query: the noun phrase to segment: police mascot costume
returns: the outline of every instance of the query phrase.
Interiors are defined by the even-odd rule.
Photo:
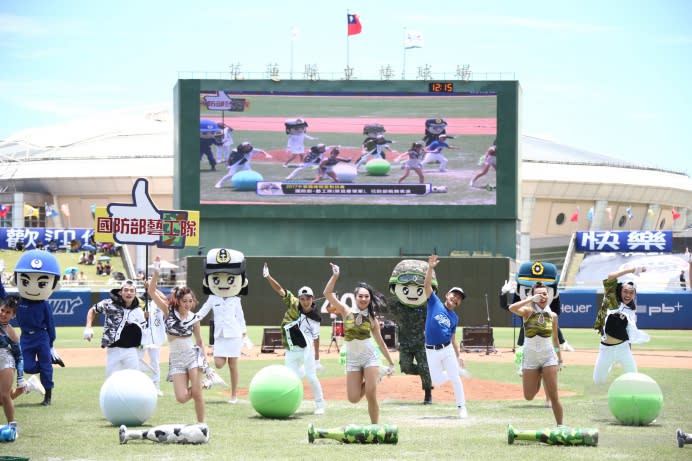
[[[424,395],[424,404],[432,404],[431,392],[432,386],[425,350],[425,327],[427,298],[424,291],[424,281],[427,268],[427,262],[418,260],[402,260],[395,266],[389,280],[390,293],[395,295],[395,299],[390,299],[386,309],[397,319],[398,333],[398,343],[400,367],[402,373],[420,376]],[[433,288],[437,290],[437,280],[433,272]]]
[[[439,136],[444,134],[449,139],[454,139],[454,137],[447,135],[446,128],[448,124],[444,119],[440,118],[433,118],[425,120],[425,130],[423,140],[426,147],[434,141],[439,141]]]
[[[547,288],[548,304],[552,312],[559,316],[561,312],[561,304],[558,291],[559,277],[556,266],[551,263],[536,261],[534,262],[525,262],[521,264],[516,276],[516,281],[505,281],[500,293],[500,306],[504,309],[508,309],[509,305],[532,296],[531,291],[536,282],[542,282]],[[521,327],[517,344],[520,348],[515,359],[515,363],[520,366],[524,336],[523,328]],[[562,348],[571,351],[575,350],[565,341],[561,329],[558,327],[558,338]],[[508,299],[508,295],[512,298],[510,302]]]
[[[210,166],[211,171],[216,171],[216,166],[217,162],[213,151],[212,146],[220,146],[224,143],[218,139],[223,133],[217,122],[210,120],[202,119],[204,120],[200,120],[200,162],[205,155]]]
[[[56,332],[52,311],[48,298],[58,289],[61,272],[57,258],[47,251],[31,250],[22,254],[16,265],[14,273],[14,282],[17,287],[20,298],[16,314],[16,319],[21,330],[20,343],[23,357],[25,373],[32,374],[39,373],[41,384],[45,391],[44,398],[40,405],[51,406],[53,383],[53,363],[65,367],[63,362],[54,348]],[[4,298],[8,295],[0,280],[0,297]]]

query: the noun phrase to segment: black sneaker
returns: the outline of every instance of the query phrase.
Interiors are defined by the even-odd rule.
[[[677,443],[679,448],[683,448],[685,444],[686,440],[686,434],[679,427],[676,431],[676,435]]]
[[[432,401],[431,390],[425,390],[425,395],[423,403],[424,405],[428,405],[432,404]]]
[[[57,365],[58,365],[61,367],[65,367],[65,365],[63,361],[60,357],[56,356],[53,356],[52,359],[52,364]]]

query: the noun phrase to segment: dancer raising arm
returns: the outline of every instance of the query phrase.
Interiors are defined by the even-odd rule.
[[[324,289],[325,296],[337,314],[341,316],[344,322],[344,334],[346,353],[347,396],[350,403],[357,403],[365,396],[367,400],[370,419],[372,424],[378,424],[379,418],[379,405],[377,399],[377,384],[385,374],[390,375],[393,371],[393,361],[381,335],[380,325],[375,315],[375,309],[381,309],[386,303],[385,298],[366,283],[359,283],[354,290],[355,306],[350,307],[343,303],[335,296],[334,289],[340,273],[339,265],[331,264],[332,274]],[[380,360],[374,345],[370,338],[374,338],[389,366],[384,368],[380,372]]]

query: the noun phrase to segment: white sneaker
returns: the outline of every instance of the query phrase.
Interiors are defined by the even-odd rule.
[[[213,384],[212,383],[210,379],[206,378],[202,381],[203,388],[207,390],[211,389]]]
[[[472,375],[471,374],[468,370],[462,367],[459,367],[459,373],[460,377],[465,378],[471,378]]]
[[[462,419],[466,419],[468,418],[468,414],[467,410],[465,406],[458,407],[459,409],[459,418]]]
[[[469,184],[470,187],[474,187],[474,182],[472,179]]]
[[[565,341],[562,345],[562,350],[564,351],[573,352],[575,351],[574,347],[569,344],[569,343]]]
[[[164,395],[162,391],[159,389],[157,389],[157,394],[160,398],[161,397]]]
[[[317,415],[321,415],[325,413],[325,405],[323,401],[321,402],[317,402],[315,403],[315,407],[314,414]]]
[[[392,367],[386,366],[380,366],[379,369],[378,383],[380,383],[385,376],[391,376],[393,372],[393,371]]]
[[[219,189],[223,186],[219,183],[216,183],[214,186],[215,188]]]
[[[32,375],[26,382],[26,392],[27,394],[33,391],[39,392],[41,395],[45,395],[45,389],[37,375]]]
[[[234,405],[238,403],[238,399],[239,398],[235,397],[233,398],[229,400],[228,399],[228,403]]]
[[[224,386],[225,388],[226,384],[225,382],[218,374],[218,373],[213,370],[210,370],[205,381],[207,380],[210,382],[211,386],[217,385],[218,386]]]

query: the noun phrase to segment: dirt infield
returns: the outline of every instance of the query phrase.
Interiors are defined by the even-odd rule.
[[[356,117],[310,117],[308,133],[362,133],[364,124],[376,122],[385,125],[388,134],[424,134],[425,128],[424,121],[419,118],[383,118],[371,119]],[[444,118],[448,124],[446,128],[447,132],[454,136],[475,135],[495,135],[497,130],[495,118]],[[236,131],[253,131],[285,132],[284,117],[249,117],[243,116],[223,119]],[[204,116],[205,119],[221,122],[222,118],[218,116]]]
[[[516,384],[503,383],[472,378],[463,380],[466,399],[470,401],[479,400],[523,400],[523,395],[520,378],[514,374],[514,353],[510,350],[500,350],[486,355],[485,351],[461,354],[468,368],[472,373],[474,362],[508,363],[508,375],[516,376]],[[384,400],[401,400],[422,401],[423,391],[418,377],[395,373],[395,375],[384,379],[378,388],[378,396]],[[639,368],[677,368],[692,369],[692,352],[684,351],[638,351],[634,354]],[[62,349],[58,351],[68,367],[84,367],[103,366],[105,362],[105,349]],[[346,400],[345,380],[341,377],[335,378],[322,378],[321,383],[327,400]],[[563,352],[563,359],[567,365],[594,365],[597,353],[596,349],[587,351]],[[272,353],[262,353],[257,345],[250,353],[240,360],[274,360],[284,358],[282,349]],[[453,389],[449,382],[433,390],[433,401],[454,401]],[[329,353],[324,348],[320,353],[321,359],[338,358],[338,354],[333,347]],[[312,394],[308,383],[304,382],[305,399],[312,399]],[[162,364],[168,360],[168,348],[163,346],[161,357]],[[240,388],[238,393],[241,397],[247,395],[247,389]],[[398,363],[398,352],[392,352],[392,358]],[[567,391],[560,391],[561,396],[575,395]],[[539,402],[544,398],[542,392],[536,398]],[[221,376],[227,380],[227,369]]]

